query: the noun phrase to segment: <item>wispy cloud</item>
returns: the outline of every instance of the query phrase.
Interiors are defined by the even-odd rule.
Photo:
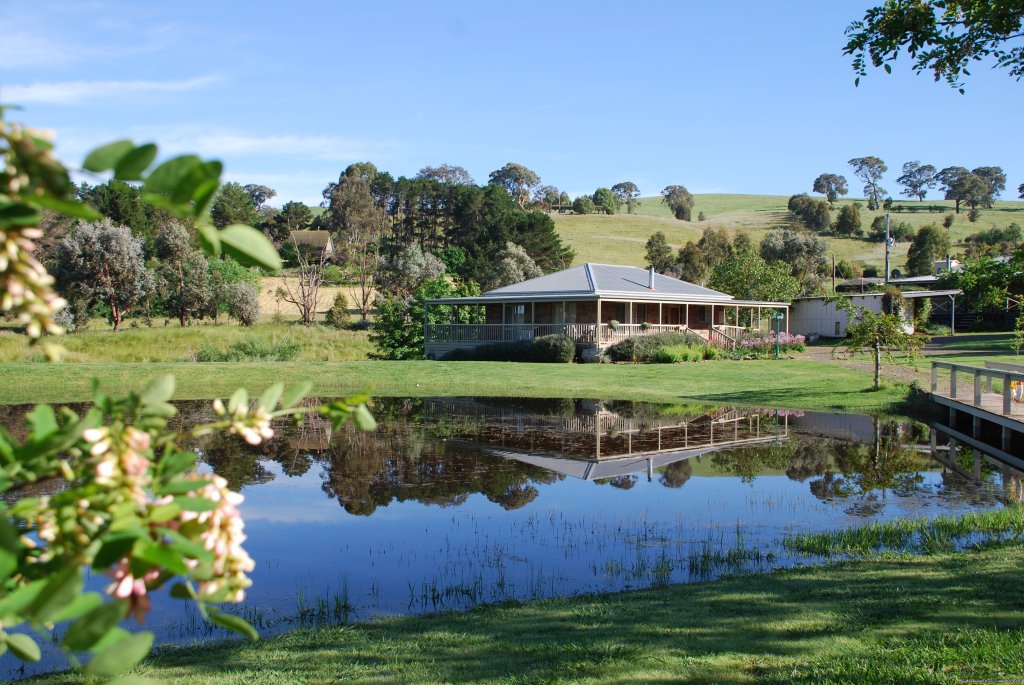
[[[206,75],[190,79],[171,81],[125,80],[49,82],[9,86],[3,89],[3,97],[6,102],[19,104],[38,103],[61,104],[76,104],[89,100],[102,99],[106,100],[129,97],[135,97],[146,94],[183,92],[202,88],[219,80],[218,76]]]

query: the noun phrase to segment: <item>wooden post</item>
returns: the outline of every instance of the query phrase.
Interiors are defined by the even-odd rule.
[[[688,323],[688,319],[689,303],[683,305],[684,309],[684,325],[688,328],[689,328]]]
[[[601,342],[601,317],[602,303],[600,299],[598,299],[596,309],[596,336],[598,344],[602,343]]]
[[[980,406],[981,402],[982,388],[981,380],[981,376],[978,372],[974,372],[973,384],[974,386],[974,406]]]
[[[1003,401],[1002,414],[1009,416],[1012,412],[1012,395],[1011,382],[1009,373],[1003,373]]]
[[[937,392],[938,374],[938,368],[933,362],[931,370],[931,380],[930,387],[933,394]]]
[[[663,320],[663,303],[659,302],[658,313],[658,324],[659,326],[663,325],[664,321]]]
[[[1003,451],[1009,452],[1011,443],[1011,430],[1008,426],[1003,426],[1001,432],[1001,444]]]
[[[930,428],[930,454],[934,459],[937,455],[937,432],[934,428]]]
[[[957,396],[957,367],[952,365],[950,372],[950,398],[954,400]]]

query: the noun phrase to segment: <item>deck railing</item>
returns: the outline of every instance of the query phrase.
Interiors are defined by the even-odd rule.
[[[972,404],[977,407],[982,407],[984,395],[993,393],[993,379],[1001,381],[1002,385],[999,393],[1001,398],[1001,415],[1012,416],[1014,403],[1013,384],[1024,383],[1024,372],[1011,369],[1017,365],[988,363],[1002,368],[984,368],[933,360],[931,371],[931,393],[936,394],[944,394],[950,399]],[[965,397],[958,397],[958,384],[961,374],[971,376],[974,396],[969,400]],[[939,390],[939,369],[949,369],[948,394]]]
[[[579,343],[594,343],[596,332],[594,324],[427,324],[425,330],[425,342],[430,343],[457,342],[478,342],[489,343],[522,341],[553,334],[564,335]]]
[[[614,328],[609,324],[600,324],[600,342],[605,343],[613,343],[630,338],[656,334],[671,331],[685,332],[686,326],[675,324],[618,324]]]

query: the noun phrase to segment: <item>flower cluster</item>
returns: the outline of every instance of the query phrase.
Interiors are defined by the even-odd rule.
[[[149,434],[129,425],[116,436],[112,436],[109,427],[89,429],[84,432],[83,439],[89,446],[88,452],[93,472],[94,481],[99,485],[121,489],[137,502],[144,505],[148,500],[147,490],[151,483],[149,471],[151,462],[148,456],[151,439]]]
[[[271,424],[271,418],[266,408],[259,406],[251,410],[247,403],[240,403],[230,413],[221,400],[217,398],[213,405],[214,410],[218,416],[230,416],[231,420],[229,432],[240,436],[250,445],[258,445],[264,440],[272,438],[274,434]]]
[[[203,537],[205,549],[213,553],[214,579],[199,583],[199,598],[211,601],[241,602],[244,598],[244,592],[252,583],[246,574],[255,568],[254,562],[241,545],[245,541],[244,524],[237,508],[244,499],[242,495],[227,488],[227,481],[219,476],[212,476],[209,483],[193,494],[217,504],[215,510],[200,512],[182,512],[181,519],[183,523],[194,520],[203,526],[205,533]]]
[[[776,342],[776,336],[773,331],[765,335],[745,338],[737,342],[739,347],[745,350],[757,352],[766,352],[774,349]],[[804,351],[806,339],[803,335],[795,335],[783,332],[778,335],[778,343],[783,351]]]

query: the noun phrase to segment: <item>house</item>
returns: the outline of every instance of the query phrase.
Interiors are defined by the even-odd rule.
[[[597,358],[606,347],[626,338],[668,331],[690,331],[709,341],[732,347],[746,330],[767,330],[773,313],[781,312],[785,322],[781,329],[788,331],[789,303],[736,300],[730,295],[637,267],[586,263],[579,266],[490,291],[477,297],[432,299],[425,302],[425,354],[428,359],[439,359],[452,350],[508,341],[528,340],[551,334],[562,334],[574,339],[584,358]],[[443,308],[449,322],[437,323],[437,310]]]
[[[805,297],[795,299],[792,305],[791,326],[794,333],[806,336],[812,336],[842,338],[846,336],[849,323],[849,312],[839,309],[825,297]],[[914,322],[919,302],[924,298],[936,299],[951,306],[955,304],[955,297],[963,292],[959,290],[918,290],[902,292],[904,328],[908,333],[914,332]],[[877,313],[882,312],[884,293],[880,292],[845,295],[853,304]]]
[[[335,257],[335,249],[330,232],[325,230],[299,230],[290,232],[290,240],[295,244],[297,249],[302,250],[307,254],[311,254],[318,259],[322,251],[327,261],[333,261]]]

